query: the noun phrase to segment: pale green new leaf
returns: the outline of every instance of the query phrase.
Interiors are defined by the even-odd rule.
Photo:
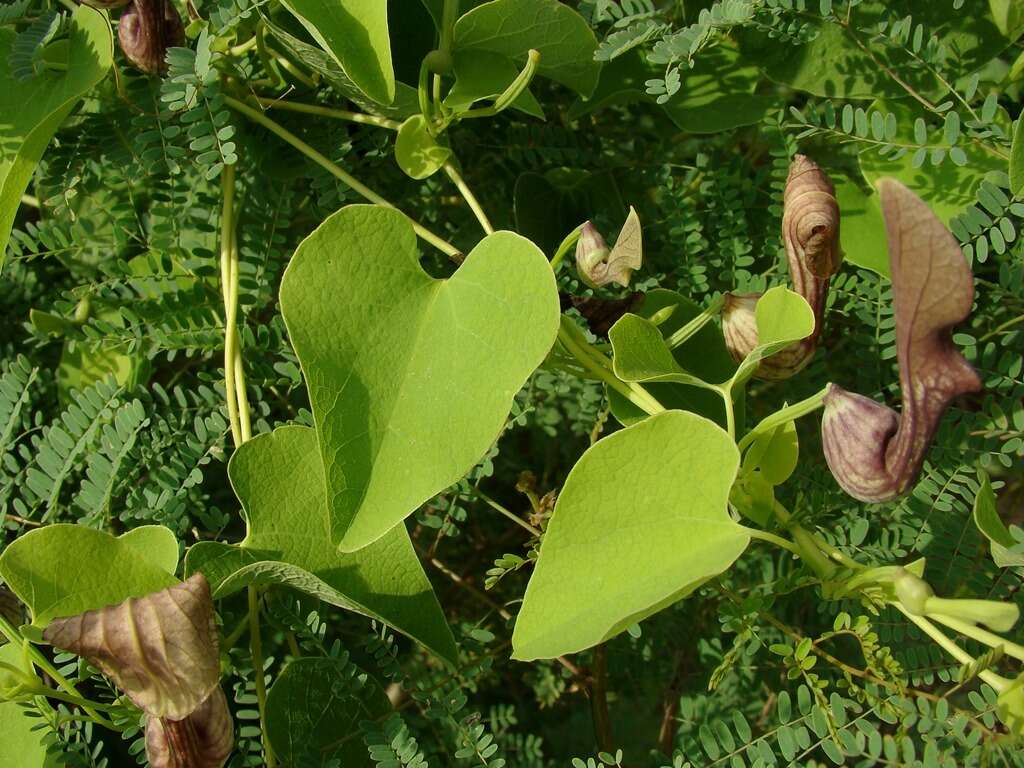
[[[359,723],[367,721],[374,721],[388,714],[392,709],[386,694],[377,682],[344,659],[330,658],[300,658],[290,662],[275,681],[268,694],[266,712],[267,735],[275,754],[285,765],[315,768],[340,764],[346,768],[360,768],[374,765],[360,736]]]
[[[71,524],[54,524],[28,532],[11,543],[0,556],[0,576],[31,611],[34,626],[45,627],[53,618],[69,616],[119,603],[130,597],[140,597],[176,584],[178,580],[165,567],[170,564],[168,535],[150,531],[140,534],[129,533],[118,538],[106,532]]]
[[[299,246],[285,274],[281,289],[281,309],[307,382],[326,478],[332,538],[345,551],[355,551],[381,537],[427,500],[466,474],[500,435],[515,393],[544,359],[557,334],[559,303],[553,274],[543,253],[527,239],[509,232],[497,232],[480,241],[453,276],[443,281],[426,275],[418,263],[415,235],[407,218],[387,207],[349,206],[332,215]]]
[[[1024,555],[1011,550],[1017,543],[1011,535],[998,513],[995,495],[987,475],[983,475],[973,506],[973,518],[976,526],[989,541],[991,556],[996,565],[1000,567],[1024,567]]]
[[[573,89],[585,98],[590,96],[597,84],[601,66],[594,58],[597,41],[589,25],[574,9],[556,0],[492,0],[466,13],[457,21],[454,31],[454,51],[479,50],[500,54],[522,67],[529,50],[536,49],[541,55],[537,73]]]
[[[283,0],[283,4],[296,16],[314,39],[335,58],[348,78],[371,99],[382,104],[391,104],[395,97],[396,87],[388,29],[387,3],[380,0]]]
[[[400,168],[413,179],[421,180],[429,177],[443,166],[451,156],[451,149],[438,141],[428,130],[426,119],[421,115],[413,115],[403,122],[397,134],[395,146],[395,157]]]
[[[795,470],[798,461],[799,447],[795,421],[787,421],[771,430],[757,434],[743,458],[743,466],[745,471],[759,470],[762,477],[772,485],[779,485],[785,482]]]
[[[815,324],[813,312],[805,299],[799,294],[783,286],[777,286],[767,291],[758,301],[755,310],[758,333],[758,345],[742,361],[733,378],[733,382],[743,382],[752,375],[761,360],[779,351],[794,342],[804,339],[814,331]]]
[[[625,382],[675,382],[692,386],[708,388],[709,384],[684,370],[675,359],[659,329],[653,322],[628,312],[614,324],[608,334],[613,350],[613,369],[616,376]]]
[[[237,546],[204,541],[191,547],[186,558],[186,573],[201,571],[209,581],[215,598],[223,598],[252,584],[284,584],[332,604],[378,619],[411,637],[451,662],[455,659],[454,639],[402,523],[372,544],[352,554],[341,554],[331,540],[322,467],[314,431],[306,426],[286,426],[248,441],[234,453],[228,467],[231,483],[242,504],[247,524],[247,537]]]
[[[745,549],[750,539],[744,528],[730,518],[727,499],[740,461],[737,448],[727,433],[711,421],[691,413],[668,410],[599,441],[585,453],[568,476],[543,539],[536,569],[529,584],[513,635],[513,658],[524,660],[555,657],[589,648],[689,594],[705,581],[727,569]]]
[[[72,13],[70,37],[67,48],[67,71],[48,70],[24,81],[16,79],[9,69],[8,57],[16,35],[13,27],[0,27],[0,156],[0,268],[2,268],[12,225],[23,194],[35,168],[51,138],[82,96],[103,79],[112,62],[112,38],[106,15],[83,4]]]
[[[705,382],[718,383],[729,380],[737,368],[727,349],[719,326],[710,321],[683,343],[670,351],[675,365],[670,365],[656,346],[652,350],[662,362],[661,373],[672,373],[681,370]],[[644,381],[645,387],[665,408],[690,411],[712,419],[722,426],[727,424],[722,394],[701,385],[691,386],[668,380],[661,383],[651,380]],[[634,309],[635,315],[648,320],[667,311],[672,313],[656,327],[661,336],[666,338],[703,312],[700,306],[676,292],[664,289],[654,289],[645,294],[639,306]],[[624,328],[613,327],[609,333],[614,351],[622,353],[617,370],[620,376],[640,374],[639,368],[630,368],[643,362],[638,356],[646,351],[642,348],[632,350],[623,347],[623,342],[628,342],[628,334],[623,334]],[[625,426],[645,418],[647,414],[616,391],[610,388],[607,393],[613,415]],[[742,391],[735,396],[734,409],[737,423],[742,423],[744,408],[744,396]],[[647,328],[638,327],[651,343],[656,342]],[[645,364],[654,364],[656,360],[648,360]]]

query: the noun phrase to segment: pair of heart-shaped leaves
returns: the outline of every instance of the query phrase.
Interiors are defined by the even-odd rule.
[[[283,427],[240,446],[229,466],[229,476],[246,512],[248,535],[238,547],[213,542],[196,544],[188,554],[187,571],[202,570],[219,598],[253,583],[277,583],[294,587],[333,604],[375,617],[420,641],[443,658],[454,660],[454,641],[401,521],[421,504],[463,476],[491,446],[503,428],[514,395],[547,354],[557,333],[559,306],[553,274],[543,254],[528,240],[504,231],[484,238],[449,280],[433,279],[420,268],[412,225],[401,213],[380,206],[348,206],[327,219],[297,250],[281,285],[281,309],[307,382],[316,428]]]

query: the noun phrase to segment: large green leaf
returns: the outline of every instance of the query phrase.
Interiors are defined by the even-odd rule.
[[[756,65],[742,58],[732,47],[718,46],[698,57],[693,68],[683,71],[679,92],[663,105],[667,114],[680,129],[695,133],[714,133],[757,123],[778,99],[775,95],[761,95],[753,93],[761,77]]]
[[[510,232],[496,232],[478,243],[452,278],[442,281],[428,276],[418,264],[415,235],[406,217],[382,206],[349,206],[332,215],[299,246],[285,274],[281,289],[281,309],[307,381],[325,471],[332,538],[345,551],[354,551],[378,539],[428,499],[462,477],[492,445],[502,429],[515,394],[548,353],[557,332],[559,305],[554,278],[544,255],[528,240]]]
[[[862,151],[859,156],[860,169],[872,186],[881,178],[890,177],[899,180],[923,199],[940,219],[948,225],[951,219],[975,202],[979,187],[989,172],[1007,172],[1007,163],[1004,158],[988,152],[979,144],[962,138],[959,145],[968,159],[965,166],[956,165],[947,157],[937,166],[927,160],[918,168],[913,167],[914,152],[908,152],[894,159],[883,157],[873,148]],[[925,117],[924,113],[907,102],[878,101],[871,107],[896,114],[899,130],[894,143],[914,143],[914,124],[917,117]],[[945,144],[942,128],[928,131],[928,144],[933,145]],[[1010,133],[1010,124],[1005,112],[1000,110],[996,119]]]
[[[538,68],[539,74],[554,80],[589,98],[597,84],[601,65],[594,60],[597,41],[589,25],[574,9],[556,0],[493,0],[466,13],[457,21],[454,31],[454,51],[477,50],[500,54],[521,66],[529,50],[535,48],[541,55]]]
[[[395,97],[396,89],[388,30],[387,3],[382,0],[282,0],[284,5],[295,15],[315,40],[334,57],[350,80],[368,97],[382,104],[391,104]]]
[[[275,681],[268,694],[266,710],[267,735],[275,754],[285,765],[312,768],[341,765],[345,768],[357,768],[375,766],[363,742],[359,723],[384,717],[391,709],[390,702],[380,685],[345,659],[329,658],[299,658],[289,663]]]
[[[323,473],[314,429],[300,426],[287,426],[249,440],[236,451],[229,464],[229,477],[245,513],[248,534],[238,547],[207,541],[192,546],[186,558],[186,573],[204,572],[216,598],[222,598],[249,585],[267,583],[288,585],[325,601],[380,620],[415,639],[444,658],[454,662],[455,648],[451,632],[402,523],[374,543],[353,554],[341,554],[331,540]]]
[[[998,54],[1010,41],[1000,33],[990,14],[985,0],[969,0],[963,10],[953,10],[952,4],[933,0],[868,0],[851,9],[848,24],[816,19],[809,15],[800,20],[815,37],[802,45],[782,44],[764,32],[748,30],[741,35],[742,49],[749,59],[758,62],[771,79],[817,96],[850,99],[907,96],[907,91],[885,71],[895,72],[916,91],[937,95],[946,91],[930,69],[918,66],[910,54],[898,45],[870,45],[872,27],[884,20],[894,20],[911,15],[915,26],[923,24],[923,34],[941,38],[945,47],[956,58],[958,71],[966,75]]]
[[[0,269],[3,263],[11,228],[21,199],[36,165],[53,135],[83,95],[101,80],[111,66],[113,53],[110,27],[105,15],[87,6],[79,6],[72,15],[70,37],[66,52],[68,69],[59,72],[48,70],[26,81],[17,80],[10,71],[8,60],[16,35],[13,27],[0,27],[0,154]]]
[[[170,540],[174,533],[154,525],[138,533],[130,532],[118,538],[106,532],[70,524],[56,524],[37,529],[21,536],[8,546],[0,557],[0,576],[31,611],[34,625],[44,628],[52,618],[69,616],[119,603],[130,597],[138,597],[175,585],[179,581],[166,568],[171,562]],[[174,562],[178,558],[175,545]]]
[[[589,449],[569,474],[550,520],[513,634],[513,657],[522,660],[554,657],[591,647],[689,594],[703,582],[727,569],[742,554],[750,539],[745,529],[731,519],[726,503],[740,460],[733,440],[713,422],[688,412],[666,411],[605,438]]]
[[[672,314],[654,330],[661,337],[668,337],[702,312],[700,306],[676,292],[664,289],[656,289],[646,293],[640,305],[634,309],[635,316],[628,315],[608,332],[615,355],[614,364],[618,375],[625,380],[643,382],[650,393],[666,408],[690,411],[711,419],[723,427],[727,423],[723,399],[718,393],[698,386],[688,386],[682,378],[675,378],[671,375],[683,371],[706,382],[717,383],[728,381],[736,370],[736,364],[728,352],[719,326],[711,321],[666,357],[656,346],[646,348],[646,356],[654,354],[656,359],[641,360],[640,355],[645,353],[643,346],[634,347],[630,337],[634,329],[647,338],[648,343],[656,341],[640,319],[648,318],[671,307]],[[614,390],[608,388],[608,395],[613,415],[625,426],[646,418],[648,414]],[[734,405],[737,423],[742,423],[745,397],[740,392]],[[664,368],[642,370],[640,366],[652,364],[661,359]],[[662,341],[660,346],[668,351]]]

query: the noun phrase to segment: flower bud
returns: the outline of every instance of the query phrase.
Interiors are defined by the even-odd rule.
[[[631,207],[629,213],[615,244],[610,250],[602,236],[589,220],[582,227],[576,250],[576,261],[577,271],[583,282],[592,288],[598,288],[613,282],[628,288],[632,273],[642,265],[642,236],[640,222],[635,210]]]
[[[822,428],[823,447],[828,465],[842,488],[853,497],[868,502],[886,501],[901,495],[915,483],[944,412],[956,396],[981,389],[980,379],[952,342],[950,330],[968,316],[973,300],[973,276],[955,239],[919,197],[898,182],[885,178],[879,184],[891,263],[897,350],[903,406],[902,414],[833,385],[826,396]]]
[[[762,294],[758,293],[740,294],[726,293],[722,313],[722,327],[726,346],[734,360],[740,363],[758,344],[758,333],[756,315],[756,305]],[[803,368],[812,358],[817,341],[803,340],[788,346],[776,353],[761,360],[755,374],[760,379],[768,381],[780,381],[789,378]]]
[[[722,314],[722,329],[726,346],[730,354],[736,362],[740,362],[758,345],[758,331],[756,317],[756,305],[762,294],[758,293],[735,294],[725,293]]]
[[[916,616],[923,616],[927,611],[927,601],[934,596],[934,592],[928,583],[919,577],[900,568],[893,582],[895,592],[898,600],[908,612]]]
[[[136,68],[148,74],[157,74],[166,71],[165,55],[168,48],[179,46],[184,43],[184,27],[181,19],[171,0],[133,0],[120,17],[118,25],[118,39],[125,56]]]

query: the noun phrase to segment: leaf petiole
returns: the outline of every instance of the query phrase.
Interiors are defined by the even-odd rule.
[[[673,333],[666,339],[666,343],[670,349],[674,349],[684,343],[712,319],[720,313],[724,304],[724,296],[718,296],[710,305],[699,314]]]

